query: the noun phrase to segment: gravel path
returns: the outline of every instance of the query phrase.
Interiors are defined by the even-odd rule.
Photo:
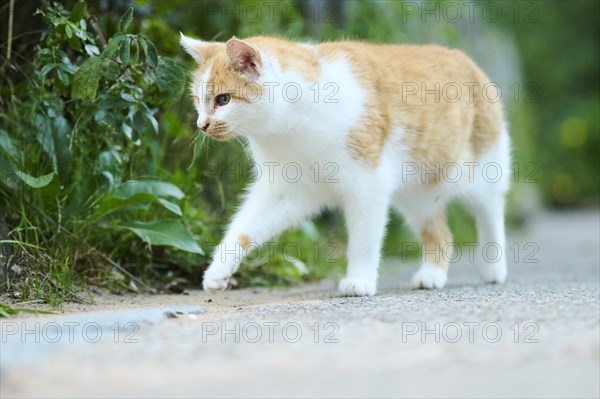
[[[186,296],[100,297],[96,306],[69,305],[63,315],[24,317],[1,322],[0,391],[1,397],[139,397],[154,396],[185,397],[197,396],[256,397],[596,397],[600,397],[600,317],[599,272],[600,212],[594,211],[543,215],[532,222],[526,231],[509,236],[510,257],[509,282],[503,286],[483,286],[465,256],[451,268],[448,286],[443,291],[408,291],[409,278],[416,267],[391,258],[382,266],[380,295],[370,298],[342,298],[335,295],[335,281],[288,290],[246,289],[215,295],[193,292]]]

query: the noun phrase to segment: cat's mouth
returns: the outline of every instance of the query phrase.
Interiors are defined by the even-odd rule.
[[[226,141],[232,138],[236,135],[234,131],[230,130],[229,126],[226,122],[216,121],[211,123],[209,127],[205,132],[205,134],[218,141]]]
[[[226,141],[234,137],[235,136],[235,132],[233,132],[229,131],[221,134],[213,134],[207,133],[210,137],[218,141]]]

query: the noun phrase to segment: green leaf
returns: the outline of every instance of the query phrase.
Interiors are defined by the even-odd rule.
[[[154,195],[158,197],[172,197],[178,199],[182,199],[185,195],[178,187],[170,183],[166,182],[150,180],[130,180],[117,186],[114,191],[113,195],[122,199],[126,199],[140,193],[145,193]]]
[[[104,58],[108,58],[113,56],[116,52],[117,51],[122,40],[125,39],[125,35],[123,33],[119,32],[118,32],[110,39],[108,44],[106,48],[102,53],[102,57]]]
[[[87,7],[85,2],[81,1],[81,2],[76,3],[72,10],[71,13],[70,17],[71,21],[76,22],[85,18],[86,14],[86,7]]]
[[[3,172],[0,176],[0,184],[4,185],[4,186],[14,190],[18,190],[18,185],[16,181],[17,179],[15,173],[16,168],[13,163],[6,159],[4,157],[2,153],[0,153],[0,166],[2,164]]]
[[[50,119],[40,114],[36,114],[33,118],[33,122],[35,127],[36,137],[37,140],[42,147],[42,148],[51,159],[55,161],[55,153],[53,135]]]
[[[71,127],[68,121],[62,116],[57,116],[54,120],[53,132],[54,152],[54,164],[61,186],[68,187],[68,182],[71,180],[73,171],[72,156],[69,145],[69,136],[71,132]]]
[[[72,86],[72,95],[73,99],[83,99],[87,98],[91,99],[95,99],[102,71],[101,70],[101,58],[97,57],[90,57],[85,61],[75,73]]]
[[[191,235],[179,221],[173,220],[162,220],[160,221],[146,222],[136,221],[115,226],[113,227],[117,228],[127,229],[133,232],[144,241],[152,245],[165,246],[171,246],[184,251],[193,253],[204,254],[203,250],[199,247]]]
[[[131,64],[134,65],[138,64],[139,60],[139,45],[137,40],[133,40],[132,43],[132,49]]]
[[[146,54],[146,60],[149,66],[153,68],[156,68],[158,64],[158,54],[156,48],[152,42],[148,41],[148,50]]]
[[[40,314],[56,314],[49,311],[33,309],[19,308],[13,308],[9,306],[4,304],[0,304],[0,318],[10,318],[10,315],[15,315],[19,313]]]
[[[49,62],[54,60],[54,58],[50,49],[48,48],[44,48],[38,51],[38,57],[39,57],[41,61]]]
[[[120,155],[117,151],[113,150],[102,151],[98,157],[98,165],[102,170],[109,171],[113,171],[119,169],[120,165],[122,164],[122,160]]]
[[[2,129],[0,129],[0,148],[4,150],[12,160],[16,161],[20,161],[20,152],[18,151],[8,133]]]
[[[23,172],[15,169],[14,173],[29,186],[35,188],[41,188],[47,186],[53,179],[55,175],[55,172],[52,172],[46,175],[43,175],[38,177],[34,177]]]
[[[79,51],[81,50],[81,44],[79,40],[76,36],[73,36],[68,39],[69,46],[70,45],[74,50]]]
[[[122,17],[120,21],[119,26],[121,32],[126,32],[133,19],[133,7],[127,10]]]
[[[65,62],[58,64],[58,67],[69,74],[73,75],[76,71],[75,67],[69,62]]]
[[[178,205],[163,198],[158,198],[158,202],[165,208],[179,216],[182,216],[182,212],[180,207]]]
[[[59,35],[63,35],[65,32],[66,22],[62,22],[57,25],[56,26],[56,33]]]
[[[120,70],[119,66],[116,62],[111,59],[103,58],[101,68],[101,73],[103,77],[110,81],[114,81],[117,80],[120,74]]]
[[[108,195],[102,198],[97,207],[94,211],[97,217],[103,217],[113,212],[126,209],[132,206],[137,206],[149,204],[157,204],[161,205],[166,209],[179,216],[183,215],[181,209],[178,205],[163,198],[160,198],[155,195],[146,193],[140,193],[124,199],[114,195]]]
[[[94,40],[93,36],[89,33],[87,31],[87,24],[85,19],[83,19],[79,21],[78,25],[79,25],[77,30],[75,31],[75,35],[79,38],[84,41],[94,41]]]
[[[63,71],[62,69],[58,68],[57,70],[56,68],[57,75],[59,79],[65,87],[69,85],[69,78],[68,74]]]
[[[123,64],[127,65],[129,63],[130,57],[130,38],[126,38],[122,41],[120,49],[120,58]]]
[[[177,102],[181,97],[185,88],[186,74],[184,69],[172,59],[167,57],[160,57],[156,71],[156,81],[160,91],[164,96],[164,103],[168,105]]]
[[[134,96],[128,93],[122,93],[121,92],[120,97],[126,101],[134,103],[138,102],[137,101]]]
[[[56,64],[47,64],[43,66],[40,71],[41,76],[43,76],[47,75],[50,71],[56,67]]]
[[[89,56],[91,57],[96,55],[100,55],[100,51],[99,51],[98,47],[92,44],[86,44],[84,47],[85,50],[88,55]]]
[[[122,130],[126,137],[131,140],[133,136],[133,129],[128,125],[124,123],[122,126]]]
[[[158,56],[157,51],[152,41],[143,35],[138,35],[142,38],[141,43],[146,59],[146,63],[152,68],[156,68],[158,63]]]
[[[113,189],[115,180],[113,176],[113,174],[108,171],[103,171],[101,175],[106,181],[108,189],[111,190]]]
[[[73,35],[73,31],[72,27],[68,24],[66,24],[65,29],[66,36],[70,39]]]
[[[145,113],[146,119],[149,121],[153,128],[155,134],[158,134],[159,130],[159,126],[158,122],[155,117],[151,114],[149,113]]]
[[[146,127],[146,118],[145,120],[144,115],[141,111],[137,111],[133,114],[132,119],[132,126],[134,131],[138,132],[138,134],[139,134],[145,131]]]
[[[58,58],[60,62],[58,63],[64,63],[69,64],[70,62],[69,56],[63,51],[59,49],[55,51],[55,54]]]

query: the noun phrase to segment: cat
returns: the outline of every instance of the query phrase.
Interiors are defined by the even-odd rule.
[[[390,207],[400,212],[408,225],[422,240],[421,266],[410,281],[414,289],[442,289],[447,281],[448,261],[452,255],[452,236],[446,221],[446,204],[453,198],[459,199],[475,216],[480,250],[493,246],[499,256],[478,256],[478,270],[485,283],[503,283],[506,278],[504,215],[505,197],[509,187],[510,143],[498,89],[472,60],[461,51],[434,45],[377,45],[356,41],[304,44],[273,37],[232,38],[225,43],[196,40],[181,34],[181,45],[200,65],[193,75],[191,91],[198,114],[197,125],[207,136],[217,140],[227,140],[238,135],[244,137],[257,165],[294,165],[293,180],[280,173],[258,179],[251,184],[221,243],[215,249],[212,263],[204,273],[203,288],[209,292],[224,290],[249,247],[262,244],[324,208],[342,208],[348,232],[347,275],[339,282],[339,291],[346,296],[373,296],[376,292],[381,251]],[[335,181],[314,178],[311,167],[327,164],[335,168]]]

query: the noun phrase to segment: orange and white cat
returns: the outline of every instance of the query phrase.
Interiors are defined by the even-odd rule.
[[[203,286],[206,291],[224,290],[249,246],[262,244],[324,208],[342,208],[349,236],[347,276],[338,284],[342,295],[375,295],[383,239],[390,207],[398,210],[422,241],[423,262],[411,281],[414,288],[441,288],[446,284],[452,237],[446,221],[445,209],[449,199],[458,198],[471,210],[476,219],[480,250],[493,245],[500,256],[479,256],[478,267],[484,282],[503,283],[506,277],[504,217],[504,198],[509,186],[510,141],[496,87],[469,57],[460,51],[436,46],[375,45],[351,41],[303,44],[272,37],[233,38],[225,43],[199,41],[181,35],[181,42],[186,51],[200,63],[191,88],[198,114],[197,126],[215,140],[226,140],[237,135],[245,137],[257,165],[294,165],[293,179],[281,173],[266,174],[252,183],[244,200],[215,251],[213,261],[204,274]],[[311,167],[334,164],[335,179],[316,179]]]

